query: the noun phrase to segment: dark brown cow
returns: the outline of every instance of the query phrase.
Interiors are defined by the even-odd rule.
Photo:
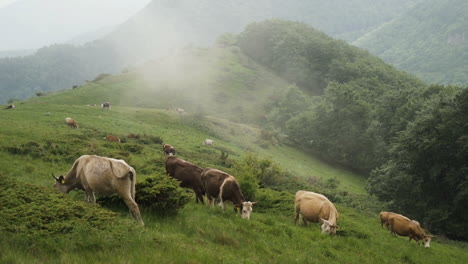
[[[238,209],[242,209],[241,214],[242,218],[250,219],[250,215],[252,211],[252,207],[256,202],[245,201],[244,197],[240,189],[240,187],[236,179],[232,176],[222,171],[215,169],[206,169],[201,176],[206,195],[212,208],[214,207],[214,203],[216,199],[220,199],[220,206],[225,210],[225,201],[231,201],[234,205],[234,210],[237,214]]]
[[[163,150],[166,155],[171,156],[175,155],[176,153],[176,151],[174,147],[170,145],[167,144],[163,144]]]
[[[205,193],[201,179],[201,175],[204,169],[182,159],[178,158],[174,156],[169,156],[166,160],[165,165],[166,171],[168,175],[180,181],[181,182],[180,186],[186,188],[192,188],[196,195],[196,201],[204,204],[203,197]]]
[[[13,104],[11,104],[7,106],[4,108],[6,110],[15,108],[15,105]]]
[[[107,136],[103,138],[106,140],[112,142],[119,142],[119,143],[121,142],[120,138],[117,137],[112,135],[107,135]]]

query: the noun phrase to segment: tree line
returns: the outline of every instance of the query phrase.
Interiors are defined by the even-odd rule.
[[[267,121],[264,125],[288,141],[327,160],[364,173],[368,176],[367,191],[390,204],[389,210],[400,212],[422,222],[429,230],[456,239],[468,239],[467,217],[468,185],[468,89],[454,86],[427,85],[416,78],[389,65],[367,52],[331,38],[305,24],[278,20],[271,20],[252,24],[236,37],[236,44],[249,56],[291,82],[291,86],[286,88],[283,95],[277,97],[265,106],[268,113]]]

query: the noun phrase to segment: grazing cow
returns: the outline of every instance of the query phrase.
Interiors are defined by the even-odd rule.
[[[205,139],[203,143],[203,145],[214,146],[214,141],[210,139]]]
[[[167,144],[163,144],[163,150],[166,155],[171,156],[175,155],[176,153],[176,151],[174,147],[170,145]]]
[[[307,225],[307,221],[316,222],[321,222],[323,223],[321,227],[322,233],[335,234],[338,228],[337,223],[339,216],[338,212],[334,205],[324,195],[312,192],[304,191],[301,190],[296,193],[295,198],[295,211],[294,218],[296,225],[299,219],[299,215],[302,215],[304,225]]]
[[[105,102],[101,104],[101,106],[103,109],[104,111],[105,109],[110,110],[110,103],[109,102]]]
[[[241,217],[245,219],[250,219],[250,216],[253,209],[253,205],[257,203],[255,202],[245,201],[243,194],[241,192],[240,187],[236,179],[232,176],[222,171],[215,169],[206,169],[201,176],[206,195],[212,208],[213,207],[216,199],[220,200],[220,206],[225,210],[225,201],[231,201],[234,205],[234,210],[237,214],[238,209],[241,209]]]
[[[175,109],[178,114],[181,115],[185,114],[185,110],[181,108],[177,108]]]
[[[129,208],[131,213],[141,225],[144,225],[137,203],[135,201],[135,191],[136,173],[133,167],[129,166],[125,161],[93,155],[83,155],[75,161],[71,169],[64,178],[63,174],[57,178],[52,174],[56,181],[54,187],[63,193],[67,193],[74,189],[80,189],[85,191],[86,200],[96,204],[96,199],[95,195],[108,195],[116,193],[121,197]]]
[[[15,108],[15,105],[13,104],[11,104],[7,106],[4,108],[6,110]]]
[[[120,138],[117,137],[112,135],[107,135],[107,136],[103,138],[106,140],[112,142],[116,142],[120,143],[121,142]]]
[[[408,236],[410,242],[413,238],[419,245],[419,241],[421,241],[427,249],[430,247],[430,243],[433,236],[426,234],[424,230],[420,226],[419,222],[410,219],[404,216],[398,214],[394,214],[389,216],[388,221],[392,235],[396,235],[397,234],[401,236]]]
[[[79,127],[76,121],[73,119],[69,117],[68,116],[65,120],[67,125],[72,128],[77,128]]]
[[[165,162],[166,173],[170,176],[180,181],[180,186],[186,188],[192,188],[196,195],[196,201],[204,204],[203,197],[205,193],[201,179],[201,175],[204,169],[182,159],[178,158],[174,156],[169,156]]]

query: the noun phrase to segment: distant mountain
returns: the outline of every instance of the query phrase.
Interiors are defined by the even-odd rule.
[[[0,51],[0,58],[11,57],[19,57],[31,55],[35,53],[37,51],[34,49],[29,49],[25,50],[12,50]]]
[[[356,40],[353,44],[367,50],[399,68],[412,73],[430,83],[468,85],[468,0],[428,0],[420,3],[403,15]]]
[[[143,7],[150,0],[69,0],[65,1],[57,0],[19,0],[0,9],[0,34],[2,40],[0,43],[0,51],[5,50],[28,49],[37,49],[49,45],[57,43],[63,43],[72,38],[78,35],[95,30],[104,26],[117,25],[123,22]]]
[[[239,32],[248,24],[274,17],[304,22],[317,28],[332,36],[352,40],[400,14],[421,0],[385,0],[380,1],[370,0],[333,0],[325,2],[318,0],[309,1],[293,0],[287,2],[279,0],[261,0],[257,1],[245,0],[232,1],[228,0],[154,0],[142,10],[111,33],[102,38],[79,47],[74,47],[67,45],[52,45],[40,50],[36,54],[22,58],[11,58],[0,61],[0,104],[13,98],[24,99],[37,93],[66,89],[92,78],[101,73],[115,73],[126,67],[137,65],[149,60],[170,54],[175,54],[186,45],[211,45],[222,33]],[[25,11],[21,17],[26,18],[30,17],[41,26],[42,20]],[[38,0],[22,0],[23,8],[33,7]],[[76,37],[77,29],[68,27],[65,22],[64,27]],[[30,27],[31,37],[42,32]],[[62,21],[69,21],[74,16],[70,15]],[[0,11],[0,23],[5,19]],[[74,20],[74,24],[79,24],[79,20]],[[17,40],[23,44],[24,40]],[[0,35],[4,35],[0,30]]]

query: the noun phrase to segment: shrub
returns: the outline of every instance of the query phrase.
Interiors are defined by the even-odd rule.
[[[124,144],[123,147],[125,150],[133,153],[139,154],[143,150],[143,146],[136,144]]]

